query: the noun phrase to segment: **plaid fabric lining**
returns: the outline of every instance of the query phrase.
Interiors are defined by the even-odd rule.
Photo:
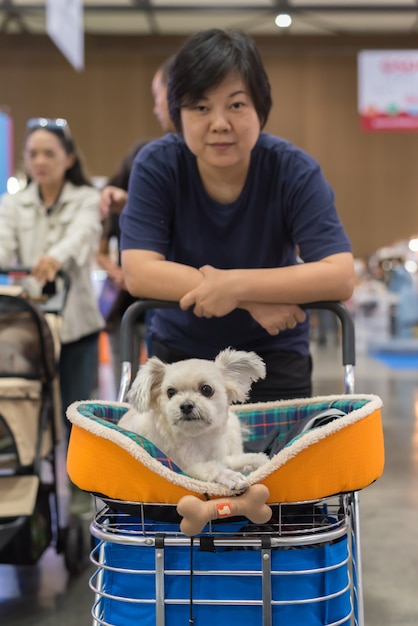
[[[138,434],[118,426],[118,422],[128,409],[124,407],[119,407],[97,403],[98,404],[83,404],[79,405],[78,410],[83,416],[96,422],[104,426],[115,430],[123,434],[145,450],[150,456],[158,461],[171,470],[180,474],[184,474],[180,468],[158,448],[147,439]]]
[[[263,410],[238,410],[237,413],[242,423],[248,432],[247,440],[251,441],[266,437],[273,428],[279,428],[278,441],[282,440],[292,426],[296,423],[314,414],[331,408],[335,408],[347,413],[360,408],[368,402],[367,400],[354,400],[342,399],[337,401],[323,402],[318,402],[301,406],[288,406],[284,407],[278,406]]]
[[[282,440],[290,428],[297,422],[315,413],[332,408],[338,409],[346,413],[362,407],[370,401],[366,400],[351,400],[342,398],[336,401],[324,402],[315,402],[301,406],[277,406],[263,410],[238,410],[237,413],[243,425],[248,431],[248,440],[253,440],[263,438],[275,427],[282,427],[278,436],[278,441]],[[81,415],[102,425],[122,433],[141,447],[153,458],[157,460],[174,472],[185,475],[181,469],[159,449],[147,439],[131,431],[126,430],[118,426],[118,422],[127,410],[127,408],[99,403],[81,404],[77,408]]]

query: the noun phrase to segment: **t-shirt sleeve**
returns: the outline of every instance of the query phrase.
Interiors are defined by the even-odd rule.
[[[298,248],[300,258],[306,262],[313,262],[334,254],[345,252],[351,252],[351,244],[336,210],[334,193],[316,160],[305,153],[300,152],[292,155],[287,164],[289,172],[285,179],[292,182],[285,189],[285,195],[286,219],[294,240]]]

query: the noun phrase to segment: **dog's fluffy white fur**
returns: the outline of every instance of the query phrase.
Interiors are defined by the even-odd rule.
[[[128,394],[128,401],[132,406],[118,424],[147,438],[170,458],[188,475],[201,480],[221,483],[231,490],[241,491],[249,487],[245,476],[267,461],[268,457],[262,453],[244,453],[242,430],[237,414],[229,409],[232,403],[246,401],[252,382],[265,377],[265,363],[256,353],[226,349],[218,354],[215,360],[193,359],[167,364],[155,357],[150,358],[140,369]]]

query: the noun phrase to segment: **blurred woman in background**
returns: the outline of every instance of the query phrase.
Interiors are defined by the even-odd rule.
[[[70,284],[63,315],[61,331],[61,350],[59,368],[63,410],[73,401],[90,398],[97,381],[99,332],[104,326],[104,321],[99,311],[90,276],[91,260],[97,249],[101,233],[101,227],[98,209],[99,193],[91,184],[85,174],[67,122],[63,119],[33,118],[28,121],[23,153],[25,170],[28,177],[28,187],[14,195],[6,194],[0,200],[0,266],[16,264],[32,268],[32,276],[38,288],[38,293],[49,283],[54,281],[57,273],[61,270],[69,276]]]

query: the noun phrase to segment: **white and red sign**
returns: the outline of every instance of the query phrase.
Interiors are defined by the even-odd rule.
[[[362,128],[367,131],[409,130],[418,131],[418,50],[372,50],[360,52],[358,56],[358,108],[361,119]]]

